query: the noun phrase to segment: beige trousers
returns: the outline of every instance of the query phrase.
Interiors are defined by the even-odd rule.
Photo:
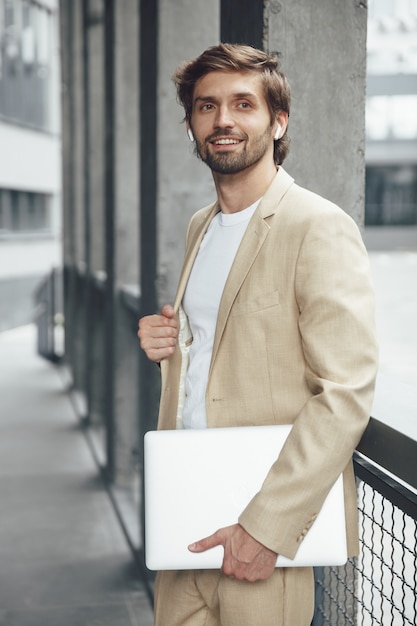
[[[181,571],[166,571],[158,573],[155,585],[155,626],[310,626],[314,610],[314,581],[312,568],[276,568],[274,574],[267,580],[254,583],[243,582],[230,579],[217,570]]]

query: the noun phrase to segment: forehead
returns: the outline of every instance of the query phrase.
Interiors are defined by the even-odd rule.
[[[196,83],[193,95],[193,102],[198,98],[210,97],[220,99],[246,94],[266,103],[262,78],[258,72],[250,71],[245,72],[231,71],[212,71],[200,78]]]

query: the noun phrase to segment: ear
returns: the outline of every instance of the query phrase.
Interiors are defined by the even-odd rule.
[[[191,142],[194,142],[194,136],[191,128],[188,122],[187,123],[186,127],[187,129],[187,134]]]
[[[276,128],[274,136],[274,140],[278,140],[279,139],[285,134],[288,124],[288,114],[284,111],[279,111],[276,117]]]

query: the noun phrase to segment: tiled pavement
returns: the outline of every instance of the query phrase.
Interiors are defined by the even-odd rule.
[[[36,355],[35,327],[27,326],[0,334],[0,626],[152,626],[153,618],[149,602],[106,491],[99,476],[83,434],[79,430],[69,399],[55,367]]]

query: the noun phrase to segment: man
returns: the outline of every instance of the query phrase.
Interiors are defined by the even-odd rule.
[[[356,498],[351,456],[367,424],[373,396],[377,356],[374,328],[373,297],[367,257],[358,229],[349,216],[330,202],[297,186],[281,166],[288,150],[289,87],[274,58],[248,46],[222,44],[211,48],[176,71],[175,80],[180,101],[184,107],[187,131],[199,157],[211,168],[218,201],[194,215],[188,228],[185,259],[174,306],[165,305],[160,313],[140,319],[138,335],[148,357],[161,365],[162,387],[158,428],[164,429],[239,426],[269,424],[294,424],[285,448],[272,467],[263,486],[232,526],[218,531],[188,548],[196,553],[220,544],[225,548],[222,571],[160,572],[156,582],[155,623],[160,626],[305,626],[311,623],[314,601],[312,568],[274,568],[278,553],[292,559],[337,476],[344,471],[347,531],[349,555],[357,554],[358,541]]]

